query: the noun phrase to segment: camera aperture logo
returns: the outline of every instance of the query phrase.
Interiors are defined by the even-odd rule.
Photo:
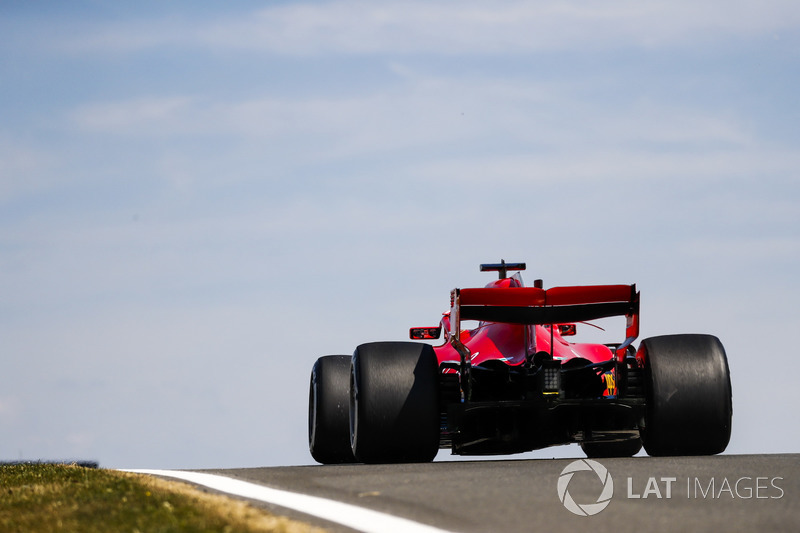
[[[557,482],[557,491],[560,500],[567,510],[579,516],[593,516],[604,510],[610,502],[613,495],[614,487],[612,478],[606,467],[599,463],[590,459],[580,459],[568,464],[562,471]],[[595,503],[577,503],[571,495],[568,489],[575,473],[581,471],[590,471],[594,472],[602,485],[602,491]]]

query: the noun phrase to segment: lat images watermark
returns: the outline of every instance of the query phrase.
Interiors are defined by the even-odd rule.
[[[784,478],[779,476],[744,476],[736,478],[722,477],[688,477],[680,479],[676,476],[650,476],[645,479],[628,476],[626,480],[626,490],[625,497],[629,500],[639,501],[649,499],[670,499],[681,498],[699,500],[720,500],[781,499],[786,495],[782,485]],[[593,516],[603,511],[610,503],[614,495],[614,483],[611,474],[606,467],[597,461],[589,459],[580,459],[570,463],[562,470],[557,482],[557,492],[559,499],[566,509],[579,516]],[[576,501],[570,492],[570,484],[578,479],[575,474],[584,472],[592,475],[582,475],[576,488],[590,488],[586,484],[591,484],[591,488],[601,493],[595,501]]]
[[[782,499],[786,492],[780,485],[784,478],[779,476],[770,477],[764,476],[743,476],[735,479],[712,477],[705,478],[695,477],[687,477],[685,481],[686,490],[685,499]],[[637,490],[635,479],[627,477],[627,499],[646,499],[651,497],[658,499],[672,499],[677,477],[649,477],[642,491]]]

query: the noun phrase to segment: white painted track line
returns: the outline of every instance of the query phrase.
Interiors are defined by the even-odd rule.
[[[123,469],[123,471],[151,475],[175,478],[201,485],[214,490],[241,497],[265,502],[297,511],[343,525],[350,528],[368,533],[448,533],[441,529],[391,515],[357,506],[319,497],[275,489],[253,483],[213,474],[186,471],[143,469]]]

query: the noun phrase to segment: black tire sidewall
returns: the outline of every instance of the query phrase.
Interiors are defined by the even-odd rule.
[[[349,395],[350,365],[351,355],[330,355],[318,358],[312,370],[309,394],[309,449],[313,458],[323,464],[354,462],[350,446],[349,423]]]
[[[370,463],[425,462],[432,461],[438,451],[440,418],[439,412],[438,362],[431,345],[408,342],[379,342],[360,345],[355,351],[352,360],[350,418],[352,451],[358,460]]]
[[[731,386],[728,363],[724,348],[718,338],[711,335],[686,334],[682,335],[669,335],[645,339],[640,345],[638,357],[644,361],[644,375],[646,402],[645,426],[642,431],[642,439],[646,451],[650,456],[677,455],[709,455],[723,452],[730,439],[732,412]]]

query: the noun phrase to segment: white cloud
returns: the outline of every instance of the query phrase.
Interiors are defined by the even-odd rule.
[[[524,155],[519,154],[507,155],[466,156],[450,159],[441,159],[416,167],[416,176],[421,180],[435,180],[439,182],[479,185],[488,183],[521,186],[535,182],[558,183],[575,183],[588,182],[605,183],[610,187],[639,182],[668,180],[674,183],[689,182],[699,183],[716,179],[724,180],[749,179],[754,183],[782,176],[788,178],[800,162],[800,157],[795,151],[766,149],[693,151],[669,153],[656,151],[608,149],[594,150],[584,145],[575,151]]]
[[[301,98],[289,95],[272,96],[240,101],[216,101],[190,96],[138,99],[85,105],[72,112],[71,118],[79,128],[92,132],[158,138],[166,136],[220,137],[233,136],[243,142],[275,141],[300,139],[314,147],[314,156],[343,156],[435,146],[443,146],[502,138],[534,148],[581,150],[588,146],[616,149],[627,146],[643,147],[649,144],[649,149],[738,149],[755,144],[754,136],[735,116],[668,103],[636,103],[599,106],[578,94],[579,84],[554,83],[476,78],[445,78],[406,74],[403,81],[390,87],[341,96],[325,95]]]
[[[756,3],[743,1],[734,2],[719,0],[699,3],[688,0],[656,1],[617,0],[602,2],[511,1],[493,2],[368,2],[361,0],[343,0],[317,3],[310,2],[281,5],[215,21],[186,20],[183,25],[153,23],[124,25],[81,38],[70,46],[76,49],[132,50],[165,45],[211,46],[216,49],[255,50],[281,54],[399,54],[414,53],[461,54],[467,53],[490,54],[528,53],[546,50],[582,50],[587,48],[691,46],[720,38],[768,35],[796,28],[800,22],[800,10],[792,0],[774,0]]]
[[[119,134],[128,133],[145,133],[149,135],[162,135],[176,132],[175,127],[178,118],[185,122],[187,115],[191,113],[189,107],[194,101],[189,97],[150,97],[114,102],[107,102],[82,105],[71,113],[71,117],[78,127],[85,130]],[[189,123],[178,131],[188,131]]]
[[[0,203],[11,201],[19,197],[46,190],[61,181],[52,171],[58,158],[52,153],[46,150],[35,147],[29,142],[13,138],[7,133],[0,131]]]

